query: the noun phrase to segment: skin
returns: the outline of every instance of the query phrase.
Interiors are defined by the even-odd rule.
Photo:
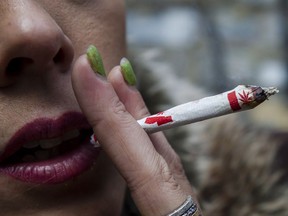
[[[43,117],[56,118],[69,111],[83,112],[90,123],[103,149],[99,159],[90,170],[71,180],[60,184],[52,185],[37,185],[19,181],[0,173],[0,203],[1,215],[42,215],[46,216],[51,215],[86,215],[120,215],[125,189],[127,185],[138,208],[143,215],[164,215],[170,212],[182,204],[188,195],[193,193],[192,189],[185,176],[177,155],[172,149],[162,133],[155,134],[149,137],[134,120],[149,114],[140,94],[136,88],[127,85],[122,76],[121,69],[118,65],[120,60],[125,54],[125,13],[123,0],[65,0],[61,1],[39,0],[1,0],[0,5],[0,112],[1,119],[0,130],[0,150],[4,150],[4,145],[19,128],[37,118]],[[94,73],[90,66],[85,52],[90,44],[96,45],[102,56],[105,68],[108,73],[107,79]]]

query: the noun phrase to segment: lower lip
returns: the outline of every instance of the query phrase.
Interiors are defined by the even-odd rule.
[[[21,181],[30,183],[43,184],[55,184],[64,182],[73,178],[79,175],[91,167],[95,161],[100,151],[100,148],[96,148],[92,145],[88,139],[77,148],[70,152],[60,156],[56,158],[45,161],[29,163],[22,163],[18,164],[8,165],[4,167],[0,167],[0,172],[8,175]]]

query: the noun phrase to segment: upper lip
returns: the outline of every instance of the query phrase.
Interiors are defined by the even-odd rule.
[[[48,118],[45,117],[36,119],[29,123],[28,123],[18,130],[5,145],[5,149],[3,153],[2,153],[0,157],[0,161],[2,161],[10,156],[18,150],[26,143],[31,141],[35,141],[44,139],[48,139],[60,136],[66,132],[70,130],[77,129],[90,129],[91,127],[84,116],[84,115],[78,112],[69,112],[65,113],[56,119]]]

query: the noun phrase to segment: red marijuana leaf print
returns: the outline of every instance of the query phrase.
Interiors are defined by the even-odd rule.
[[[243,93],[241,93],[243,94],[239,93],[240,99],[244,104],[246,104],[252,101],[252,97],[250,95],[251,92],[246,93],[243,89]]]

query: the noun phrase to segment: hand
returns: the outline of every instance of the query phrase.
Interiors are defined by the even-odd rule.
[[[142,215],[167,215],[184,203],[188,195],[192,196],[195,203],[195,198],[193,191],[184,173],[180,160],[178,156],[171,147],[162,133],[158,133],[149,135],[142,129],[135,119],[139,119],[149,115],[149,113],[141,96],[135,87],[128,86],[124,80],[119,66],[116,66],[108,75],[107,79],[93,72],[85,55],[83,55],[75,63],[72,75],[72,81],[74,90],[78,101],[83,112],[92,126],[95,134],[101,146],[105,152],[113,162],[125,180],[130,191],[134,201]]]

